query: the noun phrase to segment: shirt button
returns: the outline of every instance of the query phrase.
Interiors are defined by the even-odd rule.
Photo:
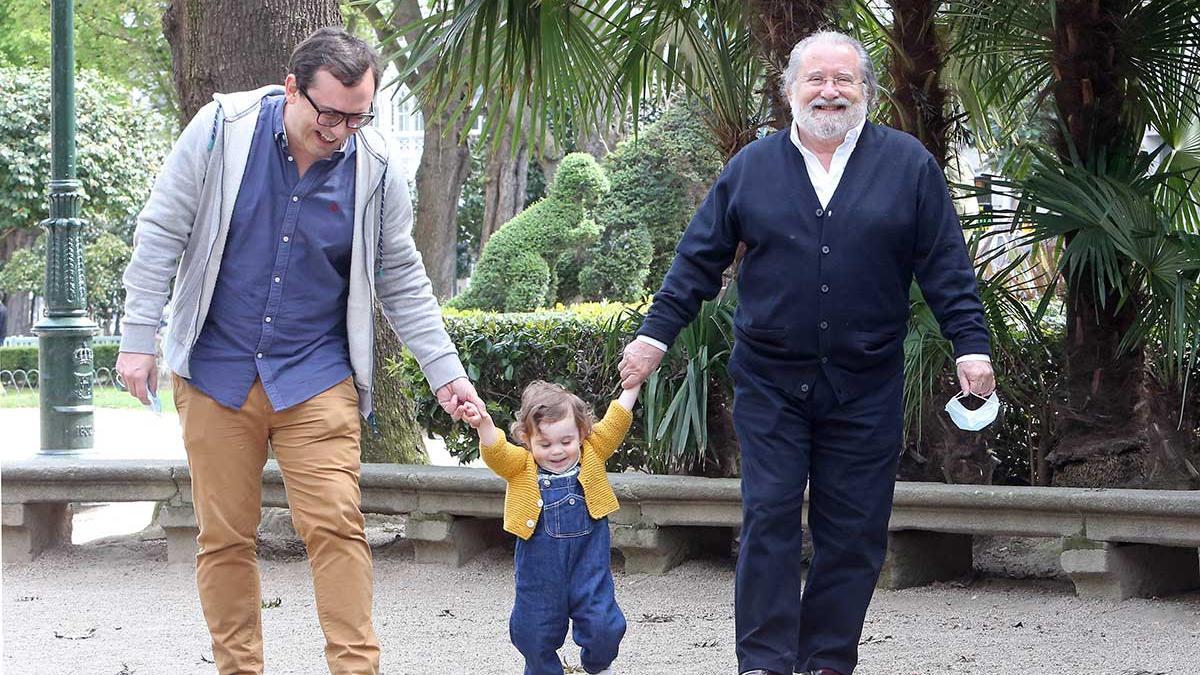
[[[831,249],[827,246],[822,246],[821,249],[822,254],[829,254]]]
[[[574,505],[576,502],[577,501],[573,498],[572,498],[570,499],[569,500],[569,505]]]
[[[819,327],[823,330],[829,329],[828,328],[828,322],[826,321],[821,321],[819,325]]]
[[[540,507],[544,506],[544,502],[541,498],[537,501],[537,505]]]
[[[800,388],[801,392],[808,392],[810,388],[808,384],[802,384]]]
[[[289,237],[287,236],[283,236],[282,239],[282,241],[286,243],[287,242],[289,241]]]
[[[829,359],[827,356],[822,356],[820,360],[822,364],[823,363],[828,363]]]
[[[263,358],[263,353],[260,352],[256,354],[256,358],[261,359]]]
[[[826,284],[822,284],[820,288],[822,293],[827,293],[829,290],[829,286]]]
[[[267,323],[270,323],[272,320],[273,319],[269,316],[268,316],[263,320]]]
[[[536,521],[532,520],[527,520],[526,523],[527,527],[531,527],[530,528],[534,527]]]
[[[277,276],[273,278],[275,283],[280,283],[281,279],[281,278]]]
[[[823,209],[818,208],[817,210],[816,208],[815,214],[817,217],[821,217],[825,214],[824,213]]]
[[[292,201],[294,202],[298,202],[299,197],[294,195],[292,197]]]
[[[550,480],[546,479],[544,480],[543,481],[543,485],[547,487],[549,487],[551,483]]]
[[[287,161],[291,162],[295,161],[294,160],[293,156],[289,155],[288,157],[287,155]]]

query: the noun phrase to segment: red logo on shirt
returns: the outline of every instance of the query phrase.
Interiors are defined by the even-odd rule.
[[[340,210],[338,204],[335,202],[331,202],[329,208],[330,211],[335,213],[339,211]]]

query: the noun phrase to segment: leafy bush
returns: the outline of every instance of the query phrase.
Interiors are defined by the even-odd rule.
[[[598,236],[599,230],[590,215],[602,194],[608,190],[608,181],[594,159],[585,153],[573,153],[563,159],[546,198],[527,209],[500,228],[488,241],[481,256],[469,289],[449,303],[453,308],[528,311],[554,303],[556,282],[552,266],[563,253],[587,244]]]
[[[660,119],[649,126],[636,138],[623,141],[605,160],[605,167],[613,187],[597,209],[597,221],[604,231],[601,240],[588,251],[579,276],[580,296],[585,299],[629,300],[643,295],[647,284],[656,288],[670,266],[676,245],[691,216],[720,171],[722,159],[698,106],[685,99],[674,103]]]
[[[14,346],[0,347],[0,370],[33,370],[39,368],[38,361],[39,350],[37,346]],[[104,368],[111,370],[114,368],[119,348],[118,344],[103,344],[101,345],[93,345],[93,367],[97,370]]]

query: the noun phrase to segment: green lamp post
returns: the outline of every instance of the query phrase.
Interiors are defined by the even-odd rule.
[[[45,312],[33,329],[39,340],[39,378],[41,421],[41,455],[75,454],[93,447],[93,361],[92,338],[98,327],[87,315],[86,287],[84,282],[82,229],[87,222],[79,217],[81,197],[76,171],[73,23],[73,0],[53,0],[51,11],[52,37],[52,174],[49,186],[50,218],[41,223],[47,233],[47,258],[45,288]]]

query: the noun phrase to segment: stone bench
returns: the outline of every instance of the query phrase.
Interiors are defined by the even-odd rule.
[[[991,535],[1061,538],[1066,544],[1060,562],[1081,595],[1116,598],[1147,597],[1200,587],[1200,492],[952,485],[902,482],[896,486],[887,557],[879,585],[895,589],[962,577],[972,572],[972,536]],[[169,562],[188,562],[194,558],[196,529],[187,468],[184,463],[49,459],[7,463],[1,467],[5,561],[32,559],[42,548],[69,540],[70,503],[93,501],[163,501],[159,522],[167,534]],[[362,510],[367,513],[408,515],[406,534],[417,561],[462,564],[480,551],[502,541],[503,481],[484,469],[368,464],[361,469]],[[664,573],[699,548],[726,545],[742,520],[739,480],[628,474],[609,474],[622,508],[610,518],[614,547],[629,572]],[[282,477],[274,461],[264,471],[263,506],[287,506]]]

